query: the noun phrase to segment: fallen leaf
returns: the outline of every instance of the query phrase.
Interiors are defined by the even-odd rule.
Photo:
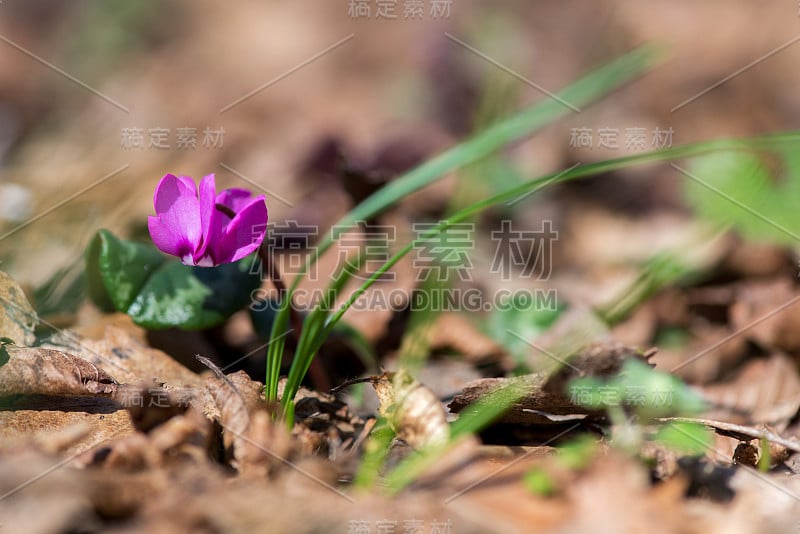
[[[793,353],[800,349],[800,294],[791,280],[783,278],[767,282],[750,282],[737,289],[737,297],[730,310],[731,326],[736,331],[741,331],[744,336],[757,342],[765,347]]]
[[[446,411],[437,396],[403,369],[351,381],[341,385],[336,390],[351,384],[361,382],[370,382],[378,396],[380,414],[388,420],[398,438],[416,449],[434,445],[441,445],[447,442],[449,435],[449,428]]]
[[[4,349],[9,358],[7,362],[0,367],[0,396],[21,395],[80,396],[93,396],[97,395],[112,396],[116,391],[118,383],[101,368],[76,356],[59,351],[40,348],[25,348],[8,346]]]
[[[504,351],[501,346],[476,328],[473,322],[461,313],[452,312],[439,314],[434,325],[428,332],[430,349],[435,350],[450,349],[463,356],[465,360],[474,363],[486,363],[487,360],[492,361],[500,359]]]
[[[138,328],[131,327],[109,326],[104,330],[102,339],[92,339],[67,331],[63,331],[51,340],[47,347],[62,350],[66,349],[70,352],[95,365],[100,366],[112,373],[119,382],[127,384],[148,383],[158,383],[175,387],[194,387],[202,390],[204,378],[192,372],[162,351],[149,347],[142,341]]]
[[[634,358],[646,361],[652,356],[652,352],[645,354],[617,343],[601,343],[590,346],[574,357],[568,360],[567,365],[553,367],[549,370],[511,378],[489,378],[477,380],[468,384],[451,402],[447,407],[456,414],[491,392],[503,387],[511,387],[522,392],[522,398],[495,421],[505,423],[525,423],[546,424],[563,423],[557,416],[582,415],[596,413],[574,402],[566,388],[568,382],[576,377],[591,376],[608,377],[618,372],[626,358]]]
[[[794,363],[787,355],[776,353],[765,359],[753,359],[745,365],[733,380],[704,386],[701,390],[704,397],[714,404],[716,409],[704,416],[709,419],[720,419],[730,422],[750,425],[767,424],[771,425],[779,430],[783,430],[800,409],[800,376]]]
[[[18,345],[27,347],[35,343],[35,335],[34,330],[38,321],[37,316],[21,288],[6,272],[0,271],[0,338],[8,338]]]
[[[259,404],[259,392],[263,386],[258,385],[253,381],[242,371],[227,376],[207,358],[199,357],[197,358],[212,370],[215,376],[206,378],[206,389],[213,400],[216,408],[216,414],[208,414],[218,420],[223,429],[223,440],[225,448],[230,454],[235,467],[237,462],[241,457],[246,445],[246,434],[250,425],[250,411]]]

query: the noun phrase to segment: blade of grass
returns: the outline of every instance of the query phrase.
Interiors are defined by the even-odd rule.
[[[335,231],[319,244],[303,269],[288,288],[287,300],[291,301],[292,295],[306,272],[321,255],[326,252],[344,229],[355,222],[368,219],[407,195],[428,185],[452,171],[480,160],[503,147],[527,137],[568,112],[561,103],[553,99],[546,99],[499,123],[470,139],[457,145],[399,177],[358,205],[334,226],[343,230]],[[661,55],[654,46],[643,46],[599,68],[558,93],[560,100],[569,102],[576,106],[584,106],[601,97],[647,71],[657,63]],[[270,345],[268,361],[279,368],[285,342],[277,341]],[[278,312],[271,339],[277,340],[276,336],[284,333],[278,326],[288,324],[288,307],[282,307]]]
[[[610,160],[575,169],[567,173],[558,173],[540,177],[484,201],[479,202],[460,211],[428,233],[434,233],[470,216],[476,212],[491,205],[507,201],[554,181],[563,181],[592,175],[629,166],[702,155],[713,151],[726,150],[767,149],[781,143],[800,141],[800,132],[789,132],[742,140],[720,140],[680,146],[661,151]],[[391,493],[399,492],[435,463],[451,448],[470,435],[483,429],[524,395],[524,391],[512,385],[494,392],[468,408],[451,427],[451,436],[447,445],[420,451],[405,460],[386,477],[387,484]],[[431,237],[426,234],[405,247],[363,284],[328,322],[328,328],[332,327],[367,288],[418,243]]]
[[[319,305],[310,312],[304,322],[297,349],[291,365],[281,400],[285,417],[289,414],[287,407],[291,404],[298,389],[310,366],[314,356],[330,333],[326,328],[326,323],[333,305],[341,290],[355,273],[359,271],[366,256],[360,253],[355,265],[348,264],[338,273],[334,277],[334,281],[327,289]],[[287,420],[291,427],[292,422],[291,418],[287,416]]]
[[[291,298],[285,297],[280,309],[274,320],[270,334],[270,342],[267,349],[267,367],[265,391],[265,397],[267,402],[273,402],[277,400],[278,396],[278,386],[281,366],[285,345],[285,340],[289,327],[289,308],[292,304]]]
[[[501,148],[530,135],[570,111],[555,99],[546,99],[491,127],[470,139],[455,146],[394,180],[363,201],[333,226],[337,229],[319,243],[306,265],[306,270],[325,252],[346,228],[359,221],[368,219],[404,197],[428,185],[452,171],[480,160]],[[559,99],[577,106],[583,106],[601,97],[652,68],[662,56],[655,46],[642,46],[596,70],[558,93]],[[299,276],[292,285],[295,289]]]
[[[571,112],[555,99],[546,99],[487,129],[483,132],[431,159],[409,172],[394,180],[359,204],[337,223],[333,228],[345,228],[359,221],[368,219],[404,197],[428,185],[449,172],[480,160],[501,148],[530,135],[560,117]],[[559,98],[576,106],[583,106],[601,97],[652,68],[661,55],[654,46],[643,46],[605,65],[558,93]],[[338,236],[335,231],[318,244],[316,253],[310,258],[309,265],[328,249]]]
[[[697,156],[723,150],[764,150],[782,143],[800,142],[800,132],[789,132],[751,138],[743,140],[727,139],[709,141],[677,146],[667,149],[613,159],[576,167],[566,172],[562,171],[541,176],[463,209],[453,215],[402,248],[388,261],[373,273],[328,320],[326,326],[326,336],[345,313],[371,285],[399,261],[407,253],[452,225],[467,219],[474,214],[494,205],[509,201],[535,190],[543,186],[596,175],[637,165],[652,164],[677,159]]]
[[[354,478],[354,486],[363,490],[368,490],[374,487],[378,479],[381,470],[388,455],[390,445],[395,435],[390,425],[385,418],[381,417],[372,431],[364,447],[364,452],[358,469]]]
[[[609,302],[596,308],[597,315],[608,325],[614,325],[630,315],[639,305],[666,286],[682,283],[695,283],[710,266],[694,258],[687,257],[687,252],[695,252],[702,247],[712,246],[725,236],[730,227],[726,226],[721,228],[714,227],[712,231],[705,231],[696,238],[698,242],[684,244],[682,249],[666,250],[657,252],[646,261],[635,280],[618,293],[620,294]]]

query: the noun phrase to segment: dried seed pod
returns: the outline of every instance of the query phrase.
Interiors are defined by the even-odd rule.
[[[733,456],[733,463],[737,465],[744,465],[752,467],[756,467],[759,459],[759,451],[757,447],[747,442],[740,442],[735,449]]]
[[[393,372],[385,372],[380,375],[350,381],[332,390],[339,390],[348,385],[359,382],[370,382],[375,390],[380,403],[379,411],[391,424],[398,438],[415,448],[420,448],[431,445],[441,445],[447,442],[449,435],[449,427],[444,406],[432,391],[420,383],[403,369]]]
[[[444,407],[435,394],[405,371],[401,369],[394,372],[386,372],[381,375],[369,378],[380,401],[379,412],[391,422],[398,437],[414,448],[421,448],[428,445],[440,445],[446,443],[449,436],[449,428]]]

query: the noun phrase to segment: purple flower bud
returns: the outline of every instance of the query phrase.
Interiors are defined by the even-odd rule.
[[[250,191],[242,189],[228,189],[217,194],[214,174],[208,175],[201,180],[199,191],[191,177],[166,174],[155,189],[154,200],[156,215],[148,217],[148,227],[152,240],[161,251],[179,257],[184,264],[196,266],[213,266],[237,261],[257,250],[264,239],[268,217],[264,195],[253,197]]]

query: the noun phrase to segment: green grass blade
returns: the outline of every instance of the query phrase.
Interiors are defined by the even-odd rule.
[[[442,231],[450,225],[467,218],[479,211],[496,204],[513,200],[549,184],[598,174],[632,166],[697,156],[717,151],[769,149],[781,144],[800,141],[800,132],[788,132],[741,140],[719,140],[680,146],[664,150],[609,160],[576,168],[568,172],[556,173],[540,177],[500,194],[463,209],[420,238],[408,244],[362,285],[328,322],[328,329],[333,325],[372,283],[419,243],[430,238],[429,234]],[[510,407],[525,394],[524,390],[512,384],[491,393],[463,411],[450,428],[450,439],[447,445],[435,447],[417,452],[399,464],[385,479],[391,494],[399,492],[437,462],[447,451],[469,435],[480,431]]]
[[[296,393],[311,364],[314,356],[330,333],[326,328],[326,322],[337,297],[342,289],[355,273],[359,271],[365,256],[360,254],[358,260],[355,265],[348,264],[338,273],[334,276],[334,280],[327,289],[319,305],[311,311],[304,321],[303,328],[287,379],[286,385],[280,402],[284,408],[284,413],[288,414],[286,409],[293,400]]]
[[[452,171],[477,161],[508,145],[532,134],[570,111],[561,103],[553,99],[546,99],[491,127],[467,141],[457,145],[396,179],[357,206],[336,224],[335,228],[345,228],[358,221],[368,219],[407,195],[428,185]],[[601,67],[557,94],[559,98],[575,106],[585,106],[645,72],[655,65],[660,55],[653,46],[643,46]],[[283,335],[288,324],[289,306],[284,306],[278,312],[271,336],[271,342],[268,353],[268,392],[277,391],[277,377],[274,371],[279,368],[285,342],[276,336]],[[308,268],[333,244],[339,234],[330,235],[320,243],[302,271],[290,285],[286,297],[289,302]]]
[[[390,450],[390,446],[395,434],[385,418],[380,417],[365,444],[362,459],[353,481],[354,486],[362,490],[370,490],[374,488],[379,477],[382,468]]]
[[[702,155],[721,150],[741,150],[768,149],[780,144],[800,141],[800,132],[788,132],[757,137],[743,140],[727,139],[688,144],[651,152],[618,158],[576,167],[566,172],[553,173],[536,178],[509,190],[474,204],[459,211],[401,249],[361,285],[328,321],[325,333],[330,331],[333,326],[370,286],[397,263],[406,254],[422,243],[451,226],[493,205],[511,201],[549,185],[639,165],[649,164]]]
[[[303,323],[303,328],[287,379],[281,399],[281,403],[284,409],[284,416],[289,416],[288,406],[291,405],[303,379],[308,371],[316,351],[316,343],[324,330],[324,324],[327,314],[320,306],[310,313]],[[293,423],[290,417],[286,417],[290,428]]]
[[[266,374],[265,395],[267,402],[272,402],[277,400],[278,394],[278,385],[283,354],[285,347],[285,340],[289,327],[289,310],[291,303],[289,298],[284,297],[280,310],[277,314],[270,333],[270,341],[267,348],[267,370]]]
[[[572,112],[559,101],[548,98],[487,129],[481,133],[433,158],[394,180],[359,204],[333,227],[344,229],[359,221],[367,220],[406,196],[430,184],[452,171],[480,160],[505,146],[529,136],[555,120]],[[651,69],[662,56],[654,46],[642,46],[594,71],[557,94],[560,100],[577,107],[584,106],[606,95],[615,89]],[[339,235],[335,231],[317,245],[316,252],[309,260],[307,267],[329,248]],[[299,277],[292,286],[298,283]]]

